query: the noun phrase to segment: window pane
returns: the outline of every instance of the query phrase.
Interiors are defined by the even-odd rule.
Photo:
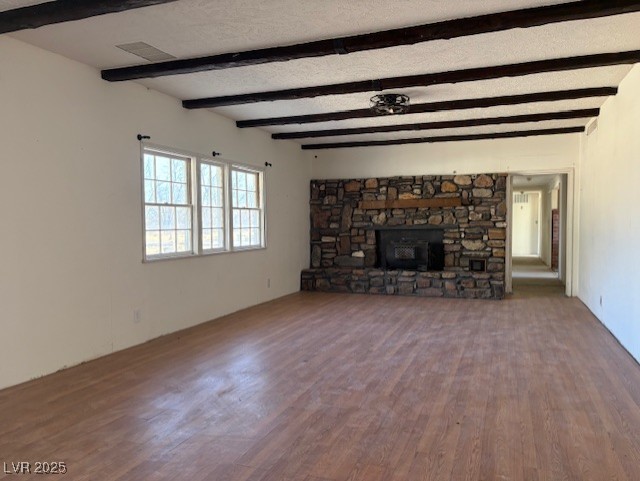
[[[246,191],[238,191],[238,202],[237,207],[245,207],[247,206]]]
[[[212,192],[212,204],[213,206],[222,207],[223,205],[223,193],[222,188],[214,188]]]
[[[233,211],[233,223],[234,229],[240,228],[241,227],[240,222],[240,214],[239,210],[235,209]]]
[[[156,187],[156,203],[167,204],[171,202],[171,184],[168,182],[158,181]]]
[[[236,171],[232,171],[232,187],[233,189],[237,189],[237,177],[238,173]]]
[[[148,203],[154,203],[156,202],[155,191],[155,182],[152,180],[145,180],[144,182],[145,198],[145,202]]]
[[[242,230],[241,228],[241,245],[244,246],[250,245],[250,229],[243,228]]]
[[[251,211],[251,227],[260,227],[259,212],[257,211]]]
[[[191,229],[191,209],[187,207],[176,207],[177,213],[177,229]]]
[[[160,208],[161,210],[161,229],[176,229],[175,208],[173,207],[164,207],[164,206]]]
[[[210,206],[212,205],[211,200],[211,187],[203,186],[201,189],[202,206]]]
[[[259,230],[255,228],[252,228],[251,231],[251,245],[259,245]]]
[[[246,177],[247,177],[246,173],[240,172],[238,172],[237,177],[238,186],[237,188],[242,190],[246,190]]]
[[[146,230],[160,230],[160,220],[159,207],[150,206],[146,206],[145,211],[145,226]]]
[[[187,204],[187,188],[186,184],[182,184],[172,183],[172,195],[174,204]]]
[[[213,167],[211,168],[212,178],[212,182],[211,182],[213,186],[221,187],[222,185],[222,168],[220,167]]]
[[[243,228],[251,226],[250,225],[250,211],[246,210],[242,210],[241,213],[241,225]]]
[[[154,165],[155,161],[155,157],[149,154],[144,154],[144,179],[155,179],[155,169]]]
[[[247,193],[247,207],[252,208],[256,208],[258,207],[257,202],[257,193]]]
[[[160,233],[157,231],[147,231],[146,234],[146,254],[149,256],[157,255],[160,254]]]
[[[240,229],[235,229],[234,227],[233,234],[233,242],[234,246],[238,247],[241,246],[240,239]]]
[[[204,250],[208,250],[212,248],[212,234],[210,229],[203,229],[202,232],[202,247]]]
[[[256,191],[256,181],[257,175],[255,174],[249,174],[247,177],[247,190],[250,191]]]
[[[176,252],[176,240],[175,231],[161,231],[161,251],[163,254],[172,253]]]
[[[202,223],[202,227],[205,228],[211,228],[211,211],[212,209],[208,207],[203,207],[201,210]]]
[[[187,162],[183,160],[179,159],[172,159],[172,180],[175,182],[185,183],[187,180]]]
[[[156,178],[160,180],[171,181],[171,163],[170,159],[165,157],[157,156],[156,159]]]
[[[212,233],[212,244],[213,248],[223,248],[224,246],[224,233],[222,229],[214,229]]]
[[[224,220],[223,209],[219,208],[214,208],[216,209],[212,209],[212,227],[217,228],[222,228],[224,225]]]
[[[205,163],[201,163],[203,164],[200,164],[200,174],[201,180],[200,178],[201,185],[210,185],[210,183],[211,169],[209,165]]]
[[[189,230],[179,230],[176,235],[177,239],[176,238],[177,246],[177,252],[187,252],[191,251],[191,247],[190,232]]]

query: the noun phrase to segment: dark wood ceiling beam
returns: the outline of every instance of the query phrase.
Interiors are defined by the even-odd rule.
[[[315,144],[307,144],[300,146],[304,150],[330,149],[395,145],[425,143],[432,143],[492,139],[498,139],[524,137],[577,133],[584,132],[584,126],[562,128],[533,130],[503,132],[479,134],[458,135],[435,137],[427,137],[373,141],[335,143]]]
[[[440,84],[487,80],[506,77],[515,77],[541,73],[555,72],[635,63],[640,62],[640,50],[599,54],[543,60],[513,64],[483,67],[435,73],[352,82],[282,90],[188,100],[183,101],[183,106],[188,109],[207,108],[259,102],[300,99],[331,95],[337,95],[435,85]]]
[[[561,22],[597,18],[640,11],[640,0],[584,0],[568,3],[523,9],[450,20],[429,24],[358,35],[323,40],[286,46],[268,48],[171,61],[152,64],[104,70],[101,75],[105,80],[118,81],[191,73],[307,58],[364,51],[445,39],[449,39],[517,28],[527,28]]]
[[[416,104],[412,104],[407,115],[421,113],[429,113],[439,111],[459,110],[541,102],[547,102],[588,98],[613,96],[617,94],[617,87],[590,88],[547,92],[483,98],[454,100]],[[240,128],[272,126],[279,125],[302,124],[364,118],[381,117],[370,108],[345,111],[283,117],[245,120],[236,122],[236,126]]]
[[[87,0],[80,1],[75,0],[58,0],[0,12],[0,34],[28,29],[32,29],[47,25],[83,19],[91,17],[177,1],[177,0]]]
[[[599,108],[555,112],[484,118],[465,119],[457,120],[407,124],[388,125],[356,128],[278,133],[271,134],[273,139],[293,139],[353,135],[407,131],[434,130],[452,128],[462,128],[491,125],[523,123],[596,117],[599,115]]]

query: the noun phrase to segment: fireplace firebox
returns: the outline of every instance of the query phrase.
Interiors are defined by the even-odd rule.
[[[384,269],[397,269],[426,271],[430,270],[439,271],[444,270],[444,260],[443,229],[422,226],[410,228],[395,228],[377,229],[376,234],[377,258],[377,267]]]

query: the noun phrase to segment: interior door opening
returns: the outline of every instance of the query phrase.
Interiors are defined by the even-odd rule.
[[[549,174],[547,175],[513,175],[511,181],[511,235],[510,239],[511,271],[513,290],[517,292],[518,286],[532,285],[561,287],[565,285],[566,265],[567,174]]]
[[[540,215],[541,191],[521,191],[513,193],[513,227],[512,254],[514,258],[525,257],[531,257],[540,258],[540,250],[541,232]]]

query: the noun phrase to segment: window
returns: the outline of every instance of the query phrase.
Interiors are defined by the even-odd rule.
[[[203,251],[219,250],[225,248],[225,223],[224,200],[224,166],[203,161],[200,165],[200,194],[201,216],[201,231],[202,247]]]
[[[193,252],[192,237],[192,222],[193,206],[191,202],[189,175],[190,171],[190,159],[153,151],[145,151],[144,156],[145,238],[145,254],[147,258],[162,256],[170,256]]]
[[[262,209],[260,191],[260,173],[255,171],[239,168],[234,166],[231,171],[232,212],[233,237],[233,246],[238,248],[257,247],[262,246]]]
[[[171,152],[162,148],[144,147],[142,159],[144,204],[144,260],[152,260],[173,257],[181,257],[260,248],[264,247],[264,218],[263,175],[262,171],[220,161]]]

